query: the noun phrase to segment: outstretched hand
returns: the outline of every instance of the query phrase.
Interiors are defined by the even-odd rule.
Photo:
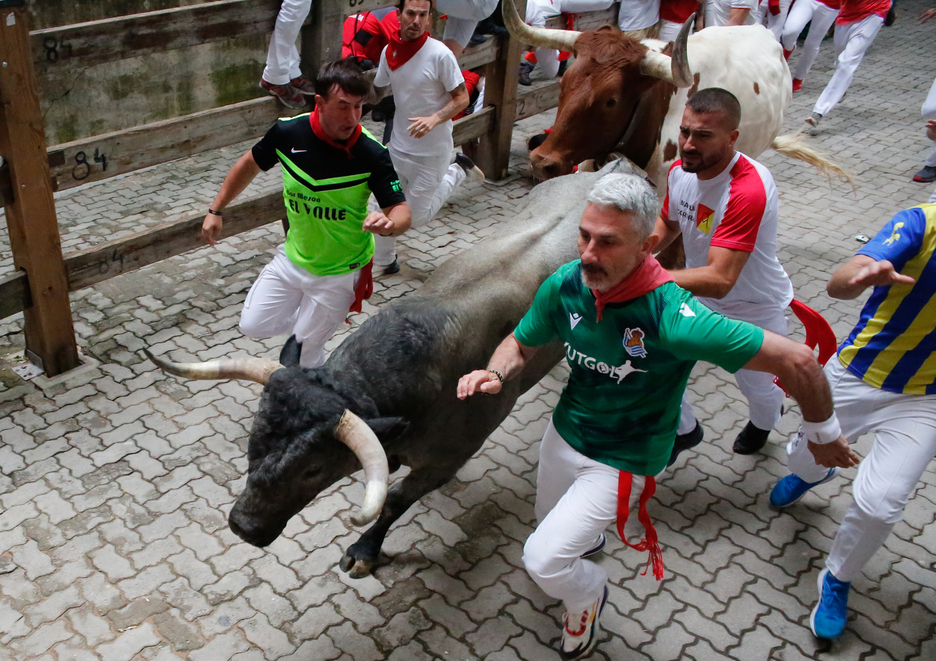
[[[930,20],[936,16],[936,8],[932,8],[922,12],[918,19],[921,24],[926,22]]]
[[[878,286],[888,286],[898,284],[906,284],[910,285],[915,284],[914,278],[898,273],[894,268],[892,263],[887,260],[881,260],[869,264],[861,268],[848,282],[849,286],[860,286],[864,288]]]
[[[827,444],[819,444],[808,441],[808,449],[812,453],[816,463],[827,468],[837,467],[846,468],[857,466],[860,461],[860,457],[853,451],[852,451],[848,442],[843,436],[839,436],[839,438],[832,442]]]
[[[501,391],[502,385],[500,380],[494,373],[487,370],[477,370],[465,375],[460,378],[457,387],[457,395],[459,399],[464,399],[478,392],[486,394],[495,394]]]

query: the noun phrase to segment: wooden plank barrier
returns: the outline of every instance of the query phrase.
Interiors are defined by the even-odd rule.
[[[37,74],[42,75],[54,71],[92,66],[108,62],[203,44],[251,34],[271,34],[282,0],[223,0],[221,1],[142,13],[34,31],[30,33],[33,61]]]
[[[78,359],[66,346],[75,342],[66,293],[203,246],[200,237],[201,215],[167,223],[61,257],[51,191],[65,189],[260,137],[276,118],[288,113],[273,97],[264,97],[50,147],[41,168],[23,165],[24,147],[10,147],[17,139],[0,135],[0,147],[10,163],[0,164],[0,203],[6,206],[15,263],[20,270],[0,278],[0,319],[25,310],[27,318],[27,346],[45,347],[37,355],[49,377],[70,368]],[[281,0],[221,0],[212,2],[24,33],[17,40],[5,36],[4,61],[19,61],[40,75],[247,35],[271,33]],[[467,48],[458,61],[463,69],[482,69],[487,79],[485,108],[455,123],[453,140],[457,146],[478,140],[472,151],[484,171],[494,180],[506,175],[513,123],[554,107],[558,103],[559,80],[527,88],[517,88],[519,58],[525,46],[491,37],[484,44]],[[316,0],[302,34],[303,66],[313,75],[321,62],[339,57],[341,28],[346,15],[396,5],[396,0]],[[235,235],[283,218],[285,212],[280,192],[229,207],[225,213],[224,236]],[[11,92],[10,73],[4,69],[3,110],[9,119],[11,109],[36,89],[33,81]],[[585,30],[616,22],[617,6],[578,16],[575,29]],[[38,252],[26,246],[25,217],[17,208],[30,208],[32,246],[43,246]],[[24,15],[23,0],[0,0],[0,10]],[[547,27],[566,27],[563,16],[548,19]],[[22,172],[29,172],[30,186],[21,189]],[[47,302],[58,299],[58,311],[49,311]],[[33,135],[42,139],[41,121]],[[24,260],[42,267],[23,267]],[[51,216],[51,224],[36,220]]]

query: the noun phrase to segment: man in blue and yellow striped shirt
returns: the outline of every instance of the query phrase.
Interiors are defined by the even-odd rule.
[[[873,432],[876,438],[869,454],[861,462],[853,487],[853,502],[846,513],[819,578],[820,598],[810,617],[811,629],[820,638],[835,638],[843,632],[847,617],[847,599],[851,582],[883,544],[895,524],[900,521],[909,497],[930,461],[936,456],[936,249],[936,204],[926,204],[899,212],[857,255],[834,273],[826,288],[833,298],[854,299],[869,287],[874,287],[857,324],[825,368],[843,437],[852,442],[865,433]],[[777,482],[769,499],[774,508],[792,505],[812,487],[835,478],[840,468],[854,465],[857,458],[841,440],[822,445],[801,431],[788,446],[790,475]]]

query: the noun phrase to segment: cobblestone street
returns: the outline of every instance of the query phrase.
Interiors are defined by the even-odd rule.
[[[467,659],[543,661],[556,658],[562,608],[530,581],[521,563],[522,545],[532,529],[538,443],[566,378],[562,365],[522,398],[514,412],[452,481],[411,508],[386,537],[384,562],[366,579],[350,579],[336,564],[360,533],[349,520],[364,491],[360,473],[333,486],[290,522],[283,535],[264,550],[243,543],[227,527],[227,514],[245,484],[247,438],[262,386],[237,382],[185,381],[162,373],[139,352],[143,346],[179,362],[248,354],[276,359],[284,338],[251,341],[237,327],[247,289],[283,237],[278,222],[74,293],[71,298],[80,349],[100,366],[45,389],[14,374],[9,363],[23,351],[22,314],[0,321],[0,661],[174,661],[375,660]],[[689,387],[707,438],[661,477],[652,511],[664,550],[665,579],[644,575],[646,555],[627,548],[612,531],[599,562],[612,578],[595,659],[618,661],[814,659],[900,661],[936,659],[936,472],[927,469],[901,523],[853,586],[845,635],[829,647],[820,646],[808,628],[818,574],[850,497],[854,468],[781,513],[768,508],[768,491],[786,472],[784,444],[800,421],[794,404],[761,454],[734,456],[730,445],[747,420],[747,407],[729,373],[700,363]],[[829,274],[858,250],[857,234],[873,235],[898,210],[927,201],[935,185],[911,182],[930,147],[919,110],[936,74],[936,21],[919,26],[915,18],[929,3],[901,0],[898,23],[879,32],[846,96],[809,141],[856,175],[854,190],[771,151],[758,159],[771,169],[780,191],[780,259],[792,278],[798,299],[822,312],[842,340],[854,324],[864,299],[834,302],[824,291]],[[65,253],[168,221],[205,212],[244,144],[63,192],[55,196]],[[526,138],[551,124],[555,111],[521,122],[514,134],[511,174],[505,181],[466,184],[428,227],[401,237],[401,273],[376,278],[374,296],[327,347],[337,346],[384,303],[416,290],[442,262],[496,231],[500,222],[520,210],[533,183],[526,165]],[[785,132],[798,130],[831,74],[834,47],[828,39],[785,120]],[[241,199],[279,190],[279,167],[259,177]],[[0,276],[13,271],[5,219],[0,222]],[[802,340],[802,327],[793,319],[791,335]],[[855,447],[862,457],[871,445],[866,438]]]

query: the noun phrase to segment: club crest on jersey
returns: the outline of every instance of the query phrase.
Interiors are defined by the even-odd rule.
[[[696,214],[696,224],[699,229],[706,234],[710,234],[715,214],[713,210],[700,203],[698,206]]]
[[[644,331],[638,327],[634,329],[626,328],[623,340],[623,345],[627,353],[632,357],[638,357],[642,358],[647,356],[647,352],[644,343],[643,339],[645,335]]]
[[[679,313],[686,317],[695,317],[696,314],[684,301],[679,308]]]
[[[884,241],[884,246],[889,246],[901,239],[900,229],[904,226],[904,222],[899,222],[894,225],[893,230],[891,235],[888,239]]]
[[[574,329],[576,326],[582,319],[582,315],[577,313],[570,313],[569,316],[571,329],[575,330]]]

